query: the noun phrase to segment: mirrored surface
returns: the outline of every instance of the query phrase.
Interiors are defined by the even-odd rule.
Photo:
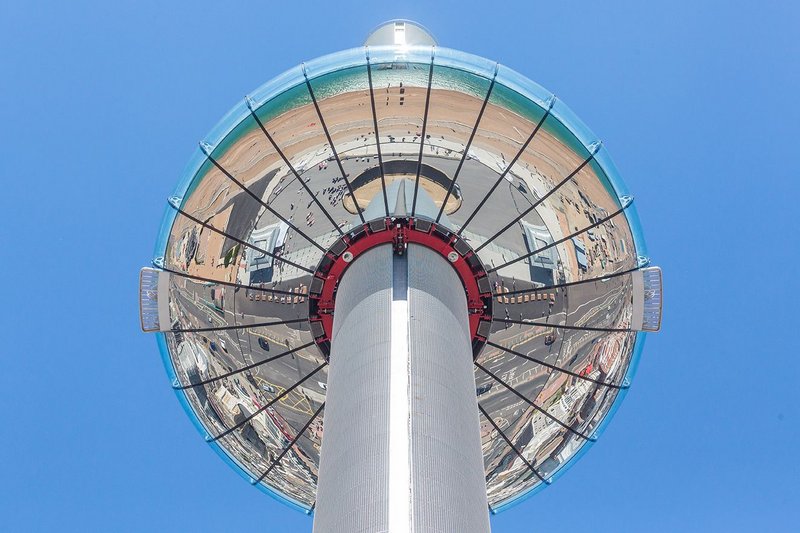
[[[214,130],[171,200],[159,251],[160,266],[169,272],[169,332],[165,333],[168,362],[192,412],[207,434],[253,482],[305,510],[314,506],[327,378],[326,362],[310,331],[308,294],[313,274],[325,251],[345,233],[365,222],[364,211],[388,213],[384,191],[399,179],[424,189],[439,211],[434,218],[465,239],[486,266],[494,298],[491,333],[476,361],[475,376],[490,507],[499,509],[548,482],[591,441],[625,388],[638,336],[631,330],[634,297],[630,273],[641,266],[642,241],[631,202],[598,142],[540,87],[486,60],[447,49],[385,47],[350,51],[310,62],[306,69],[294,69],[241,105]]]

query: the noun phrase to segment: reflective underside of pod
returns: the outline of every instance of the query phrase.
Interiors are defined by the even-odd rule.
[[[142,328],[158,332],[166,367],[183,404],[214,449],[248,480],[287,504],[309,512],[315,505],[329,361],[319,347],[326,330],[308,319],[321,265],[341,255],[330,247],[349,240],[372,220],[392,220],[401,188],[408,216],[436,223],[473,252],[485,269],[493,306],[483,331],[486,342],[473,362],[488,504],[497,511],[549,484],[599,437],[631,381],[646,331],[660,328],[660,270],[645,270],[647,254],[632,199],[604,148],[566,106],[529,80],[493,62],[444,48],[387,46],[354,49],[317,59],[277,77],[232,110],[198,148],[169,203],[156,250],[156,269],[142,273]]]

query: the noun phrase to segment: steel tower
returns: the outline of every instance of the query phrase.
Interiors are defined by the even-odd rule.
[[[316,59],[290,70],[255,91],[229,113],[200,144],[169,202],[156,247],[154,268],[144,268],[139,279],[142,329],[154,332],[176,394],[199,431],[219,455],[250,482],[290,506],[314,515],[314,532],[489,532],[489,517],[549,485],[598,438],[630,385],[647,331],[658,331],[661,323],[661,270],[650,266],[633,201],[602,144],[559,99],[516,72],[479,57],[440,47],[424,27],[409,21],[392,21],[373,30],[364,46]]]

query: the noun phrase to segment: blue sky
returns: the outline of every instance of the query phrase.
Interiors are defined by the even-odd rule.
[[[797,147],[800,7],[795,2],[417,2],[169,2],[13,2],[0,1],[0,218],[3,289],[0,389],[0,515],[7,531],[157,530],[311,532],[311,520],[253,489],[215,456],[194,429],[170,390],[153,337],[138,332],[137,271],[149,262],[165,201],[197,141],[246,93],[298,62],[360,44],[371,28],[389,18],[413,18],[430,28],[443,45],[499,60],[557,93],[604,141],[635,197],[652,259],[665,270],[665,330],[649,338],[632,390],[601,440],[573,469],[541,494],[493,519],[494,532],[571,531],[792,531],[800,527],[798,364],[798,182]]]

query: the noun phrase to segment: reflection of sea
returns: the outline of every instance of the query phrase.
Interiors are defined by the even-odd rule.
[[[348,92],[369,90],[366,66],[359,66],[336,71],[311,80],[316,98],[322,99]],[[458,91],[480,99],[485,97],[490,81],[478,75],[448,67],[434,66],[433,88]],[[428,64],[412,64],[407,68],[384,69],[381,65],[373,65],[373,85],[377,91],[388,83],[396,86],[401,83],[413,86],[423,86],[427,85]],[[301,83],[279,94],[261,106],[257,112],[260,120],[265,123],[299,106],[312,104],[305,85]],[[544,111],[539,105],[513,90],[498,83],[493,90],[491,103],[505,108],[535,123],[543,117]],[[586,148],[562,123],[551,115],[542,127],[582,157],[589,156]],[[242,120],[217,145],[215,152],[219,156],[246,134],[258,127],[249,114],[242,116],[225,117],[232,122]],[[616,191],[599,166],[593,162],[592,167],[612,199],[617,197]],[[212,167],[209,162],[199,169],[187,191],[186,196],[191,194],[199,182],[197,178],[203,176]],[[220,124],[213,129],[222,130],[227,128]]]

